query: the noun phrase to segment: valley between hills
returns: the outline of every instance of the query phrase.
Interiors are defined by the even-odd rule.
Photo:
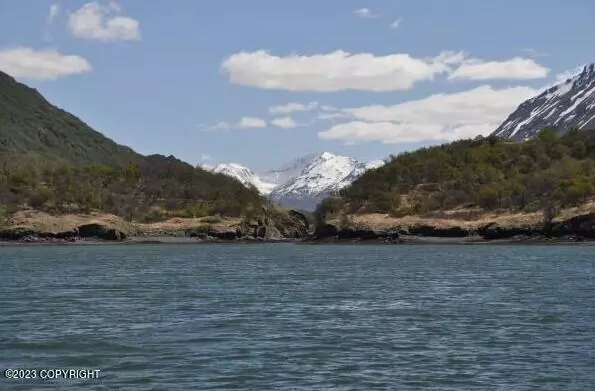
[[[194,167],[171,156],[144,156],[103,136],[74,116],[48,103],[38,92],[0,72],[0,239],[12,243],[65,243],[102,240],[127,242],[169,238],[192,242],[283,241],[416,243],[430,237],[468,243],[504,240],[518,242],[584,242],[595,238],[595,131],[595,70],[592,64],[573,77],[522,103],[491,136],[459,141],[392,156],[381,162],[361,162],[327,153],[310,155],[283,183],[270,183],[241,166]]]

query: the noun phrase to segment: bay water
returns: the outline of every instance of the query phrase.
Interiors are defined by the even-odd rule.
[[[0,390],[493,390],[595,390],[595,246],[475,246],[297,245],[293,244],[213,245],[113,245],[0,247],[0,369],[100,369],[97,379],[8,379],[0,373]]]

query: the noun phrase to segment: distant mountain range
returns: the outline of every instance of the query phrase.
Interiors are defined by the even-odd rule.
[[[340,156],[327,152],[323,152],[298,158],[278,168],[262,173],[255,173],[247,167],[236,163],[219,164],[210,171],[224,174],[235,178],[247,186],[254,186],[260,193],[268,196],[271,200],[292,208],[306,210],[313,210],[320,201],[329,195],[349,185],[368,169],[377,168],[385,163],[380,160],[365,162],[360,162],[350,157]]]
[[[563,132],[574,127],[581,129],[595,129],[595,63],[584,67],[579,73],[531,98],[522,103],[501,125],[493,134],[499,137],[519,141],[529,140],[545,128],[551,127]]]

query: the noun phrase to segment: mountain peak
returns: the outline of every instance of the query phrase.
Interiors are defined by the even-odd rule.
[[[329,152],[324,152],[320,154],[320,158],[326,160],[328,160],[336,157],[337,156]]]
[[[248,187],[253,186],[262,194],[267,195],[277,186],[273,183],[269,183],[264,181],[247,167],[237,163],[222,163],[214,167],[209,171],[226,175],[234,178],[241,182],[244,185]]]
[[[378,167],[378,161],[367,163],[359,162],[350,157],[337,155],[328,152],[324,152],[316,158],[311,159],[309,163],[304,165],[304,167],[300,174],[275,188],[270,195],[271,199],[285,205],[300,209],[313,210],[318,202],[329,195],[336,192],[350,184],[368,169]]]
[[[588,64],[565,80],[550,87],[538,95],[523,102],[498,128],[493,134],[498,137],[520,141],[532,138],[545,128],[551,127],[563,132],[570,128],[585,129],[595,127],[595,64]]]
[[[376,168],[384,164],[384,161],[377,160],[366,162],[359,162],[350,157],[338,155],[328,152],[310,154],[297,158],[279,168],[260,174],[256,174],[246,167],[237,163],[218,164],[212,171],[234,177],[247,186],[254,185],[262,194],[267,195],[273,200],[289,207],[308,210],[312,210],[321,199],[337,191],[350,184],[366,170]]]

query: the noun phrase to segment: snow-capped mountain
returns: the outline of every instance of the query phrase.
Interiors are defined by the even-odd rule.
[[[248,168],[242,165],[235,163],[226,163],[224,164],[220,164],[211,169],[212,172],[224,174],[232,177],[238,180],[246,186],[253,185],[261,194],[268,195],[277,185],[273,183],[269,183],[264,181],[257,175]]]
[[[345,156],[340,156],[326,152],[304,156],[295,160],[277,169],[271,170],[261,174],[256,174],[246,167],[235,163],[221,164],[210,170],[234,177],[247,186],[254,185],[263,195],[268,195],[270,199],[285,206],[298,209],[313,210],[318,202],[329,195],[349,185],[368,169],[377,168],[385,163],[379,160],[364,163]]]
[[[547,89],[537,96],[523,102],[504,122],[493,134],[499,137],[521,141],[532,138],[545,128],[552,127],[562,132],[574,127],[581,129],[595,128],[595,63],[584,67],[580,72],[564,81]]]
[[[261,178],[265,181],[280,185],[285,183],[300,175],[301,173],[319,154],[313,153],[293,160],[285,164],[279,168],[262,173]]]
[[[309,161],[298,175],[275,188],[270,195],[271,200],[290,207],[307,210],[313,210],[318,202],[329,195],[349,185],[368,169],[379,167],[385,162],[379,161],[363,163],[346,156],[339,156],[326,152],[309,156]]]

